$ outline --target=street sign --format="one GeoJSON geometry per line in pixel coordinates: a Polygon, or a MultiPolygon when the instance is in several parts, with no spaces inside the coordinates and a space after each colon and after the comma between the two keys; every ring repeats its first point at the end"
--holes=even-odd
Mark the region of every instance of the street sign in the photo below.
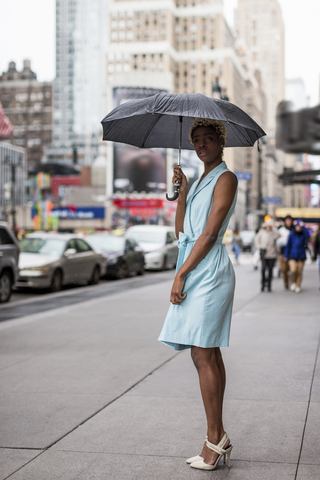
{"type": "Polygon", "coordinates": [[[282,198],[280,197],[267,197],[263,198],[263,203],[266,204],[281,204],[282,202],[282,198]]]}
{"type": "Polygon", "coordinates": [[[252,178],[252,173],[250,172],[243,172],[237,171],[239,172],[235,172],[236,176],[237,176],[238,180],[245,180],[250,181],[252,178]]]}

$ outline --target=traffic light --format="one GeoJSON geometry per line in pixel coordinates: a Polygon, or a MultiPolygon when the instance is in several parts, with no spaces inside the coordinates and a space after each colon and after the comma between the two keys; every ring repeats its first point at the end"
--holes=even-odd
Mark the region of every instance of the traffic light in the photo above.
{"type": "Polygon", "coordinates": [[[320,105],[310,108],[306,108],[296,111],[293,110],[293,103],[285,101],[278,104],[276,119],[276,148],[290,154],[306,153],[313,155],[320,155],[320,105]]]}

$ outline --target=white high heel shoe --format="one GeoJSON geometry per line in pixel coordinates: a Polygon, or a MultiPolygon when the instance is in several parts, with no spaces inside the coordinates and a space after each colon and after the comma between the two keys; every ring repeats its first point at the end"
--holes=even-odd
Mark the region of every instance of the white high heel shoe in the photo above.
{"type": "MultiPolygon", "coordinates": [[[[186,460],[186,463],[189,464],[200,461],[204,460],[203,459],[203,457],[199,455],[193,457],[191,457],[186,460]]],[[[205,440],[206,443],[208,439],[208,438],[206,435],[205,440]]]]}
{"type": "Polygon", "coordinates": [[[223,447],[228,443],[229,439],[226,433],[225,433],[222,439],[217,446],[213,444],[207,440],[206,443],[207,447],[218,454],[218,457],[213,465],[207,464],[202,460],[191,463],[191,467],[194,468],[204,470],[215,470],[222,456],[224,457],[224,463],[226,463],[226,457],[227,459],[227,464],[230,469],[231,463],[230,459],[233,446],[230,444],[225,448],[223,447]]]}

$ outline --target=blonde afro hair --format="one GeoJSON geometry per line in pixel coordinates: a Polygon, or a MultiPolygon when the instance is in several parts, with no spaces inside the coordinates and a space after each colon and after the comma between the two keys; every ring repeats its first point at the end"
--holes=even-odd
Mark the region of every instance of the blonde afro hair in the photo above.
{"type": "Polygon", "coordinates": [[[192,137],[194,130],[198,127],[207,127],[212,126],[219,136],[219,140],[220,140],[223,146],[225,146],[227,134],[227,131],[225,126],[223,122],[218,120],[209,119],[201,118],[196,118],[192,124],[189,133],[189,138],[192,145],[193,143],[192,137]]]}

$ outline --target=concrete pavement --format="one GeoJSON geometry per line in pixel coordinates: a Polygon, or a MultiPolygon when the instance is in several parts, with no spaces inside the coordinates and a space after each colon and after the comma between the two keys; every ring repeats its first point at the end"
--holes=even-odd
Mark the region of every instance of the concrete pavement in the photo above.
{"type": "Polygon", "coordinates": [[[296,294],[283,290],[281,280],[275,279],[273,293],[259,293],[259,272],[244,264],[236,266],[237,286],[230,348],[223,349],[227,372],[227,384],[225,404],[225,427],[234,445],[230,472],[222,463],[215,472],[195,471],[185,464],[185,458],[199,453],[205,436],[205,419],[195,371],[188,352],[176,353],[156,341],[168,306],[168,299],[173,273],[163,273],[160,283],[122,290],[109,295],[4,322],[0,326],[0,478],[18,480],[103,480],[138,480],[225,478],[236,480],[317,480],[320,476],[320,365],[319,354],[320,318],[320,295],[316,264],[306,266],[302,293],[296,294]]]}

